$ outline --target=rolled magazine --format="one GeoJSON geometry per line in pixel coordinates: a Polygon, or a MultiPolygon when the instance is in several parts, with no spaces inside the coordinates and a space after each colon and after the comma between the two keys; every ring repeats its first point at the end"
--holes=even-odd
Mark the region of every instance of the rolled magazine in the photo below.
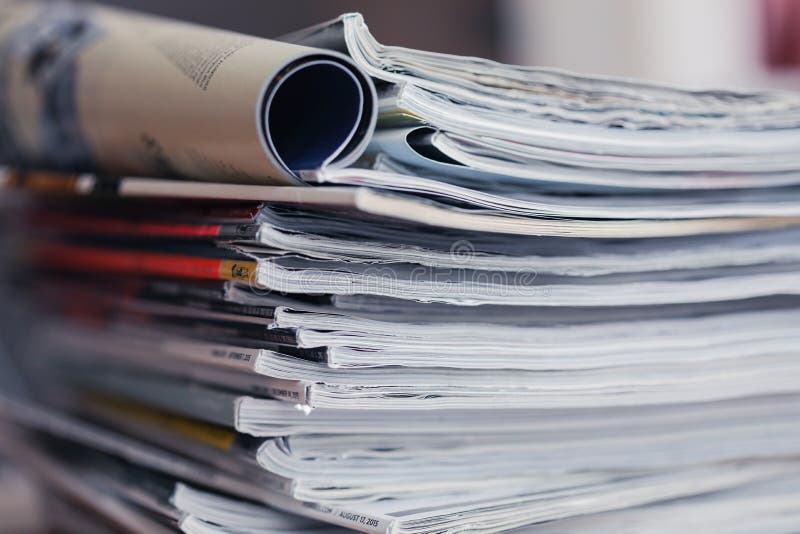
{"type": "Polygon", "coordinates": [[[365,150],[376,121],[376,95],[371,80],[344,55],[170,20],[81,4],[0,1],[0,159],[8,163],[66,169],[93,169],[123,174],[192,177],[205,180],[298,185],[297,170],[352,163],[365,150]]]}

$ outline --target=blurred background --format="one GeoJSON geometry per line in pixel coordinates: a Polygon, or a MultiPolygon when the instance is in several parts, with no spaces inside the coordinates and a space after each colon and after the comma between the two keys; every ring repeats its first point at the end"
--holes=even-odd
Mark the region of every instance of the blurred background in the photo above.
{"type": "Polygon", "coordinates": [[[405,0],[401,2],[380,2],[365,0],[172,0],[101,0],[101,3],[127,7],[271,38],[333,18],[343,12],[358,11],[364,14],[370,29],[382,43],[457,54],[480,56],[517,64],[553,66],[583,72],[636,77],[699,86],[771,87],[800,89],[800,0],[405,0]]]}

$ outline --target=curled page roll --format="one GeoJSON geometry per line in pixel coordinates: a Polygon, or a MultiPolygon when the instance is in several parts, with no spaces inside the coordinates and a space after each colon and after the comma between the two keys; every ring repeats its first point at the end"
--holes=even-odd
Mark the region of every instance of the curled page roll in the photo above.
{"type": "Polygon", "coordinates": [[[97,170],[110,173],[189,178],[247,183],[298,184],[297,170],[350,164],[362,153],[374,129],[377,109],[375,90],[370,79],[346,57],[338,53],[278,42],[156,17],[74,3],[44,3],[0,0],[0,162],[65,170],[97,170]]]}

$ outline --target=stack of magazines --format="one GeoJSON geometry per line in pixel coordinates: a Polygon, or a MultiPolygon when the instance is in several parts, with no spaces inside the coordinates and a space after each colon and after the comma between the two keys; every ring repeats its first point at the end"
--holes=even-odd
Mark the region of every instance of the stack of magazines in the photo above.
{"type": "Polygon", "coordinates": [[[15,286],[5,289],[21,304],[3,318],[19,338],[0,359],[7,385],[0,393],[0,452],[72,502],[96,515],[95,524],[136,532],[245,533],[265,532],[486,533],[518,529],[530,533],[650,531],[784,532],[800,522],[800,94],[770,92],[702,91],[429,53],[378,44],[357,13],[274,41],[91,6],[3,2],[0,34],[0,150],[4,195],[24,202],[15,286]]]}

